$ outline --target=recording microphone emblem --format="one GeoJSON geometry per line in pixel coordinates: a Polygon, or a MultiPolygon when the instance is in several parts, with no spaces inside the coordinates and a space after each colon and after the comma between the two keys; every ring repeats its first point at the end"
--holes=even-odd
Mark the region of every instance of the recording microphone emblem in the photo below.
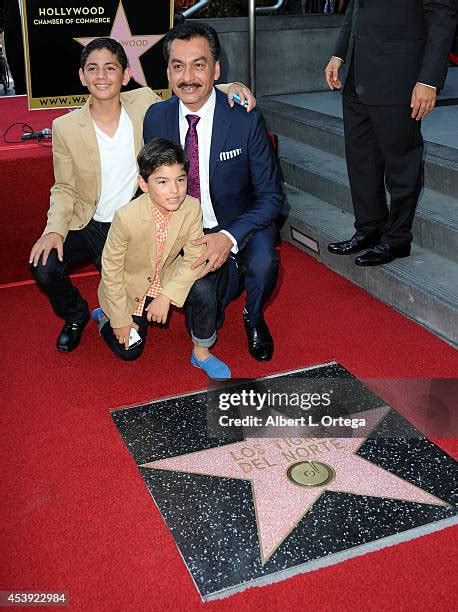
{"type": "Polygon", "coordinates": [[[43,129],[37,132],[30,132],[26,133],[21,136],[21,140],[40,139],[47,139],[52,137],[52,132],[50,128],[43,128],[43,129]]]}

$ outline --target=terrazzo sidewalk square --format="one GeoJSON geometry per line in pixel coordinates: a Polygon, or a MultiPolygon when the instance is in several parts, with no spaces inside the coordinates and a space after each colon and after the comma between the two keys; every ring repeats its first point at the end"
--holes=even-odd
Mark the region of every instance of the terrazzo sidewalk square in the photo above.
{"type": "Polygon", "coordinates": [[[224,387],[160,400],[145,405],[112,411],[112,417],[176,543],[179,551],[203,600],[225,597],[248,587],[270,583],[444,528],[456,523],[456,462],[424,436],[339,364],[331,363],[252,381],[234,381],[224,387]],[[249,389],[271,402],[275,395],[287,394],[292,406],[250,410],[215,404],[214,399],[242,397],[240,389],[249,389]],[[215,410],[218,417],[246,419],[229,428],[215,426],[215,410]],[[295,394],[309,403],[299,405],[291,401],[295,394]],[[320,402],[308,401],[318,388],[320,402]],[[261,421],[252,421],[263,414],[261,421]]]}

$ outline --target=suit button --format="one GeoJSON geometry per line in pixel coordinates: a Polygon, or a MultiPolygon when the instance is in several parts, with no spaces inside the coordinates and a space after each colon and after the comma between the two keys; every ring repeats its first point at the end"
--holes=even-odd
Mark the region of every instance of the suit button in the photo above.
{"type": "Polygon", "coordinates": [[[137,297],[135,297],[135,301],[138,302],[141,300],[137,297]]]}
{"type": "Polygon", "coordinates": [[[152,278],[150,277],[147,278],[148,282],[152,282],[152,278]]]}

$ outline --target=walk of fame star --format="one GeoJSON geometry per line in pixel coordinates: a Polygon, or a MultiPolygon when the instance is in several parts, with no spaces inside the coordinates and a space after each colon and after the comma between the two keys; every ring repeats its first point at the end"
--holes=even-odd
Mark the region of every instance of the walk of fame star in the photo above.
{"type": "MultiPolygon", "coordinates": [[[[244,441],[142,464],[143,468],[180,472],[251,481],[253,502],[255,509],[261,560],[264,565],[322,495],[325,491],[329,491],[440,506],[450,506],[446,502],[356,454],[358,450],[374,430],[390,412],[390,407],[383,407],[353,414],[349,417],[365,418],[366,424],[358,430],[358,438],[336,438],[320,456],[320,462],[307,460],[298,462],[287,458],[285,442],[280,438],[269,437],[263,438],[246,436],[244,441]],[[247,448],[251,449],[248,456],[256,459],[247,459],[247,448]]],[[[312,429],[309,437],[313,437],[312,429]]]]}
{"type": "MultiPolygon", "coordinates": [[[[142,55],[161,40],[165,34],[155,35],[132,35],[122,2],[122,0],[119,3],[111,32],[109,36],[121,43],[127,55],[132,77],[136,82],[142,86],[148,86],[139,57],[142,55]]],[[[73,38],[82,45],[85,46],[97,37],[79,37],[81,38],[73,38]]]]}

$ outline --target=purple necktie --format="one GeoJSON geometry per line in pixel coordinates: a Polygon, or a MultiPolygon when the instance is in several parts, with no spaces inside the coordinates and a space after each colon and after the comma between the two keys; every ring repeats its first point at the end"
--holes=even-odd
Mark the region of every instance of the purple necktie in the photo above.
{"type": "Polygon", "coordinates": [[[188,194],[200,200],[200,188],[199,165],[198,134],[197,136],[197,124],[200,120],[200,116],[188,114],[186,116],[189,126],[185,140],[185,150],[189,159],[188,180],[188,194]]]}

